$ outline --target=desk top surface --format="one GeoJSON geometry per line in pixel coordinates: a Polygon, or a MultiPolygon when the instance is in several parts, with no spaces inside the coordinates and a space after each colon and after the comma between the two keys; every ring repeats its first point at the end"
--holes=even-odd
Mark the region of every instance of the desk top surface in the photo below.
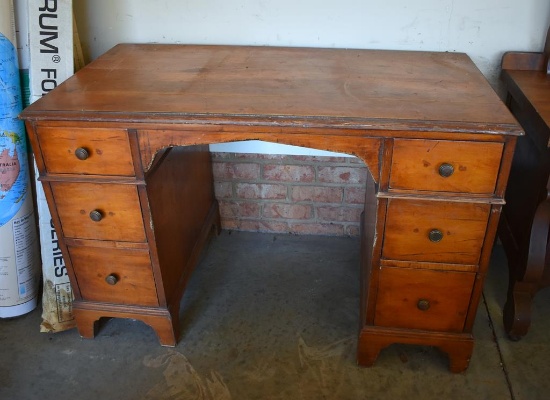
{"type": "Polygon", "coordinates": [[[345,128],[519,134],[521,129],[489,84],[467,55],[459,53],[415,52],[368,50],[223,46],[165,45],[152,44],[144,45],[124,44],[116,46],[25,110],[21,117],[26,119],[152,122],[167,123],[186,123],[201,122],[229,124],[299,126],[327,126],[345,128]]]}

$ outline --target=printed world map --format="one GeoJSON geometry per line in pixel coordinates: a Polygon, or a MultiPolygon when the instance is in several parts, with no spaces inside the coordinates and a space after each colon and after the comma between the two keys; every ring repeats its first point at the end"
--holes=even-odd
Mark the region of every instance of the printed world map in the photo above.
{"type": "Polygon", "coordinates": [[[16,182],[20,172],[20,166],[19,161],[17,155],[17,150],[14,145],[12,151],[6,146],[0,153],[0,192],[6,192],[10,191],[16,182]]]}
{"type": "Polygon", "coordinates": [[[9,222],[22,207],[28,190],[28,167],[24,125],[17,117],[22,107],[22,103],[16,54],[16,50],[11,42],[0,33],[0,227],[9,222]]]}

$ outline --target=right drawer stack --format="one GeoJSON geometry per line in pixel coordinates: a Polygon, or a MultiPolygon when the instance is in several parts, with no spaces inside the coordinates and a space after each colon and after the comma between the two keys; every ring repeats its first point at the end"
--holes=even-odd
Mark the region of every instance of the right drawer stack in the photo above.
{"type": "Polygon", "coordinates": [[[374,322],[378,326],[435,331],[462,332],[467,313],[492,205],[483,199],[493,197],[503,149],[503,143],[451,142],[440,140],[396,139],[394,145],[388,191],[400,194],[388,199],[374,322]]]}

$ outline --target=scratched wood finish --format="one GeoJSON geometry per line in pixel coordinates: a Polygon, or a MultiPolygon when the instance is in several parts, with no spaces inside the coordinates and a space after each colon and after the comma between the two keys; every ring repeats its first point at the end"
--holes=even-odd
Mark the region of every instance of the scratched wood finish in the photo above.
{"type": "Polygon", "coordinates": [[[47,170],[51,173],[134,176],[134,170],[126,131],[121,129],[88,129],[84,130],[72,127],[60,128],[43,127],[39,129],[40,143],[47,170]],[[76,157],[75,152],[79,148],[85,149],[89,155],[87,159],[81,160],[76,157]]]}
{"type": "MultiPolygon", "coordinates": [[[[353,154],[365,162],[376,183],[367,189],[362,225],[360,330],[357,359],[360,365],[372,365],[381,349],[394,342],[436,346],[449,355],[451,371],[460,372],[467,368],[474,344],[471,332],[513,152],[516,137],[523,131],[466,54],[453,53],[221,46],[163,45],[118,45],[23,111],[42,180],[47,183],[46,193],[78,296],[73,307],[80,335],[93,338],[100,317],[137,318],[153,326],[162,344],[174,346],[179,338],[179,305],[187,280],[213,227],[219,227],[219,214],[212,188],[211,164],[203,145],[241,140],[261,140],[353,154]],[[158,305],[126,304],[127,298],[110,301],[99,276],[72,273],[87,265],[78,254],[97,258],[102,268],[117,267],[118,263],[101,259],[102,252],[109,253],[111,260],[125,259],[128,254],[149,254],[150,262],[147,269],[143,258],[138,287],[155,287],[158,305]],[[85,219],[77,220],[93,206],[86,197],[101,186],[114,193],[134,189],[127,201],[113,201],[120,206],[139,210],[127,221],[140,221],[138,237],[88,230],[85,219]],[[411,317],[410,303],[400,308],[405,292],[415,296],[419,291],[434,301],[426,321],[411,317]],[[74,148],[89,146],[95,159],[115,155],[113,162],[83,163],[75,161],[74,148]],[[458,172],[450,179],[437,178],[435,166],[452,158],[458,172]],[[427,238],[428,229],[441,228],[445,238],[434,248],[427,238]],[[77,212],[74,231],[65,232],[68,210],[77,212]],[[400,293],[408,279],[420,282],[400,293]]],[[[124,232],[126,219],[118,221],[112,231],[124,232]]]]}
{"type": "Polygon", "coordinates": [[[306,125],[350,127],[357,126],[367,129],[393,129],[397,127],[431,131],[436,129],[475,132],[504,133],[517,131],[517,124],[466,54],[368,50],[316,49],[225,46],[148,45],[126,44],[117,46],[69,79],[48,95],[44,102],[31,105],[25,112],[26,116],[81,120],[86,119],[135,121],[138,113],[150,120],[180,122],[198,120],[265,125],[302,126],[306,125]]]}
{"type": "Polygon", "coordinates": [[[390,188],[400,189],[436,191],[489,194],[494,193],[503,147],[502,143],[455,142],[435,140],[412,140],[400,139],[395,141],[393,151],[392,166],[390,178],[390,188]],[[443,176],[438,172],[442,164],[448,164],[454,168],[454,172],[448,177],[443,176]]]}

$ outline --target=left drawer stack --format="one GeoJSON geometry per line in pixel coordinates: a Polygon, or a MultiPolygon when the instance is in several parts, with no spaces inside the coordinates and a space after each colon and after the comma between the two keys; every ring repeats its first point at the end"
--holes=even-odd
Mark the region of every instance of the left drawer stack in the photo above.
{"type": "Polygon", "coordinates": [[[51,197],[50,206],[53,218],[57,218],[59,232],[66,249],[65,257],[71,273],[71,281],[75,295],[74,312],[81,335],[93,338],[96,314],[104,309],[104,316],[116,316],[112,312],[126,312],[128,306],[145,307],[157,307],[159,303],[143,219],[139,191],[139,186],[144,181],[137,180],[127,131],[123,129],[56,127],[37,127],[37,136],[44,165],[42,180],[51,197]],[[82,321],[86,312],[81,309],[97,311],[89,317],[95,321],[82,321]]]}

